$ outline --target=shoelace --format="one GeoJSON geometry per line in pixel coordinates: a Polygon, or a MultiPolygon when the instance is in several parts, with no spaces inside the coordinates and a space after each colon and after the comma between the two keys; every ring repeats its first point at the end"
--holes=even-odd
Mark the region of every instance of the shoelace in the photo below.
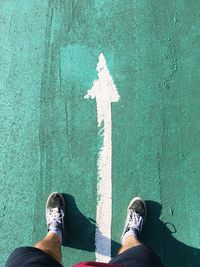
{"type": "Polygon", "coordinates": [[[47,216],[48,223],[49,225],[53,223],[57,223],[61,224],[61,221],[64,216],[64,212],[60,209],[56,207],[57,208],[54,208],[50,209],[49,214],[47,216]]]}
{"type": "Polygon", "coordinates": [[[141,226],[143,223],[143,219],[141,215],[132,210],[129,210],[129,218],[128,225],[130,228],[134,228],[140,231],[141,226]]]}

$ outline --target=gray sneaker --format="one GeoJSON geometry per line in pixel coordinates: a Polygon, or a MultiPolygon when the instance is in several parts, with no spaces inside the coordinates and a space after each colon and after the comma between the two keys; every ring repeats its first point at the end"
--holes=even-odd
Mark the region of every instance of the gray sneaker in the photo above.
{"type": "Polygon", "coordinates": [[[125,239],[129,236],[134,236],[138,239],[140,238],[140,234],[142,230],[144,222],[145,222],[147,211],[146,205],[144,200],[139,197],[135,197],[130,203],[127,209],[127,216],[123,232],[121,238],[121,244],[123,245],[125,241],[125,239]]]}
{"type": "Polygon", "coordinates": [[[48,231],[54,229],[58,228],[62,231],[61,232],[63,236],[64,230],[64,218],[65,202],[63,197],[62,194],[61,194],[57,192],[53,192],[55,193],[51,193],[48,198],[46,204],[46,220],[48,231]]]}

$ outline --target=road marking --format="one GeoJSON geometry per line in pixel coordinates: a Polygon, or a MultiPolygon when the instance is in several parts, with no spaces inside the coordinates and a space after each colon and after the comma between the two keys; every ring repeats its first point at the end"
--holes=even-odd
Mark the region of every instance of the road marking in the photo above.
{"type": "Polygon", "coordinates": [[[88,90],[87,94],[84,98],[96,99],[97,110],[98,133],[102,139],[103,136],[103,144],[100,150],[97,164],[98,166],[97,198],[96,224],[97,224],[95,236],[96,256],[96,261],[107,262],[111,259],[111,233],[112,211],[112,127],[111,104],[113,102],[118,102],[120,97],[117,89],[115,85],[107,67],[105,58],[102,52],[99,56],[99,61],[97,65],[98,79],[93,82],[92,89],[88,90]]]}

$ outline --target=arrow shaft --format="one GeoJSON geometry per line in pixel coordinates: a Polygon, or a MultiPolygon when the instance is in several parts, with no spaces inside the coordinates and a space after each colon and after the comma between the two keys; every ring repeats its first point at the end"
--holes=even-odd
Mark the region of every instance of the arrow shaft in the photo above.
{"type": "Polygon", "coordinates": [[[99,154],[98,163],[98,174],[97,193],[98,199],[96,215],[96,220],[97,224],[95,240],[96,248],[96,260],[102,262],[108,262],[111,257],[111,233],[112,211],[112,131],[111,108],[111,103],[105,103],[104,125],[103,136],[104,140],[103,141],[103,146],[99,154]]]}

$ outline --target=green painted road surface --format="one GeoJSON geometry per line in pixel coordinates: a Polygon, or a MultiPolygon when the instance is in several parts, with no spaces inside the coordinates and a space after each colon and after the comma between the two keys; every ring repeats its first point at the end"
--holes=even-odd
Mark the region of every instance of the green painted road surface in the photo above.
{"type": "Polygon", "coordinates": [[[161,257],[167,267],[181,267],[200,266],[200,75],[200,0],[125,0],[121,1],[101,0],[42,0],[0,0],[0,175],[0,248],[1,252],[0,265],[4,265],[7,258],[13,249],[19,246],[31,246],[46,235],[44,208],[47,197],[53,191],[64,192],[67,203],[66,225],[67,229],[65,244],[62,249],[64,266],[70,266],[76,262],[86,260],[95,260],[95,228],[97,197],[97,161],[102,142],[98,134],[96,101],[83,99],[97,77],[96,67],[100,53],[104,54],[110,72],[120,95],[120,100],[112,105],[112,256],[120,246],[120,237],[124,224],[127,206],[132,197],[138,195],[147,200],[148,216],[143,236],[145,244],[152,246],[161,257]]]}

